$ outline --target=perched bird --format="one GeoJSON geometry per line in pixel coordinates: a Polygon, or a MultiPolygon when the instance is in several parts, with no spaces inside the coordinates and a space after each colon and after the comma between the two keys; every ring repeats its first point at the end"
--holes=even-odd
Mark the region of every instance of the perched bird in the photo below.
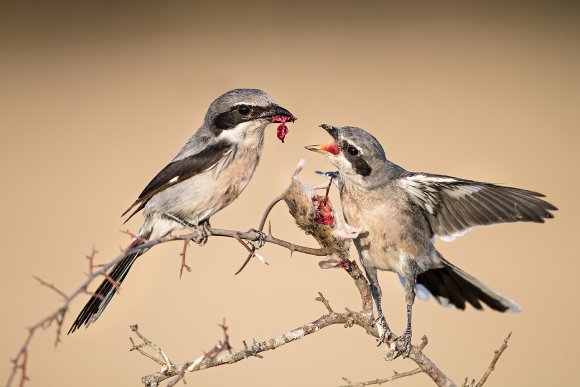
{"type": "Polygon", "coordinates": [[[348,126],[340,127],[321,125],[332,137],[331,142],[321,145],[312,145],[305,148],[324,154],[338,169],[339,189],[344,215],[349,225],[363,229],[354,241],[368,279],[379,317],[377,322],[381,335],[381,342],[392,334],[384,317],[381,306],[381,291],[377,278],[377,269],[397,272],[405,287],[407,310],[407,328],[399,338],[405,349],[397,354],[408,356],[411,344],[412,326],[412,307],[417,289],[429,291],[437,301],[464,309],[467,302],[477,309],[482,309],[482,303],[500,312],[521,310],[518,305],[444,259],[434,246],[435,237],[446,240],[461,235],[474,226],[508,222],[526,221],[542,223],[553,216],[549,211],[558,210],[555,206],[541,199],[544,195],[536,192],[457,178],[449,176],[409,172],[387,159],[384,150],[376,138],[362,129],[348,126]]]}
{"type": "MultiPolygon", "coordinates": [[[[236,89],[223,94],[211,103],[202,125],[191,137],[171,162],[154,177],[123,216],[136,207],[127,220],[143,209],[144,221],[137,236],[129,248],[135,247],[147,240],[157,239],[175,230],[186,228],[197,228],[203,231],[212,215],[224,208],[240,195],[249,182],[259,162],[264,140],[264,130],[270,122],[281,122],[280,127],[287,121],[296,120],[290,112],[274,103],[270,95],[263,91],[255,89],[236,89]]],[[[121,284],[134,262],[144,252],[139,252],[127,256],[116,264],[92,296],[70,328],[69,333],[73,332],[82,325],[88,326],[99,318],[117,290],[112,281],[121,284]]]]}

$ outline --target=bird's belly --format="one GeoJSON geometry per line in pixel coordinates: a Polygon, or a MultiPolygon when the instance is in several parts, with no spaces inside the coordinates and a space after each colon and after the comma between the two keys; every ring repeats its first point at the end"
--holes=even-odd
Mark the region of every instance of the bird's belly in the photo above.
{"type": "Polygon", "coordinates": [[[197,224],[209,218],[214,214],[230,204],[238,197],[248,184],[255,170],[257,163],[255,154],[242,157],[238,153],[238,157],[234,157],[226,166],[218,165],[213,169],[192,177],[161,192],[153,197],[147,204],[145,213],[169,213],[177,216],[193,224],[197,224]]]}
{"type": "Polygon", "coordinates": [[[345,212],[349,224],[355,227],[362,227],[363,231],[355,242],[359,251],[364,252],[365,259],[369,260],[375,268],[382,270],[401,272],[410,258],[419,263],[429,256],[429,242],[417,236],[415,225],[403,214],[396,208],[378,204],[364,208],[360,207],[345,212]]]}

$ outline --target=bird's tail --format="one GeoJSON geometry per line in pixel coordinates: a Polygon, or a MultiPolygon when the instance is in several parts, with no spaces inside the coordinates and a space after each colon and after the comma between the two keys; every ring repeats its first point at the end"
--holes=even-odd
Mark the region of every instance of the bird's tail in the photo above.
{"type": "MultiPolygon", "coordinates": [[[[125,257],[115,265],[108,275],[93,294],[76,319],[69,330],[68,334],[72,333],[83,325],[87,327],[99,318],[116,292],[118,288],[127,275],[130,269],[137,258],[145,252],[141,251],[129,255],[125,257]]],[[[129,247],[129,249],[133,248],[142,243],[142,239],[136,239],[129,247]]]]}
{"type": "Polygon", "coordinates": [[[472,276],[450,263],[440,256],[443,266],[442,268],[432,269],[418,275],[417,280],[418,287],[424,286],[440,304],[445,305],[451,304],[460,309],[464,310],[467,302],[477,309],[483,309],[482,302],[492,309],[502,312],[518,312],[522,310],[518,304],[487,286],[472,276]]]}

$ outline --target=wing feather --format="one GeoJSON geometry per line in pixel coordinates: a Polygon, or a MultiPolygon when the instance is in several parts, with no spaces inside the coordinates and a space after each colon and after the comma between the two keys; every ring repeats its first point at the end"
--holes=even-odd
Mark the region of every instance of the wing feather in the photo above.
{"type": "Polygon", "coordinates": [[[550,212],[558,209],[543,199],[544,195],[533,191],[462,179],[448,176],[419,173],[414,174],[410,173],[400,178],[397,185],[406,190],[411,200],[423,209],[435,235],[443,239],[451,239],[466,232],[473,226],[522,221],[542,223],[554,215],[550,212]]]}
{"type": "Polygon", "coordinates": [[[126,222],[133,216],[145,207],[146,203],[154,196],[160,192],[198,174],[214,168],[233,148],[233,144],[226,141],[222,141],[207,147],[195,154],[173,161],[160,171],[150,182],[141,193],[137,199],[122,215],[123,217],[136,206],[139,205],[129,216],[125,221],[126,222]]]}

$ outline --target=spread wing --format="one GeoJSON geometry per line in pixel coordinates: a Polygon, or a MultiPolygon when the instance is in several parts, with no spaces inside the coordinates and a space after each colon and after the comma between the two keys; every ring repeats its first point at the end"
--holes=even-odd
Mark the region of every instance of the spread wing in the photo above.
{"type": "Polygon", "coordinates": [[[230,142],[222,141],[205,148],[199,152],[190,156],[177,160],[173,161],[160,171],[145,188],[134,203],[122,214],[122,217],[136,206],[139,205],[135,211],[126,219],[126,222],[139,211],[143,209],[147,202],[156,194],[195,175],[214,168],[222,158],[232,151],[233,146],[230,142]]]}
{"type": "Polygon", "coordinates": [[[444,240],[450,240],[465,233],[473,226],[499,223],[523,221],[544,223],[544,219],[554,218],[550,211],[558,210],[555,206],[541,199],[544,195],[536,192],[492,184],[460,179],[448,176],[417,173],[403,176],[398,182],[399,186],[407,191],[411,200],[418,205],[426,212],[426,216],[435,235],[444,240]]]}

